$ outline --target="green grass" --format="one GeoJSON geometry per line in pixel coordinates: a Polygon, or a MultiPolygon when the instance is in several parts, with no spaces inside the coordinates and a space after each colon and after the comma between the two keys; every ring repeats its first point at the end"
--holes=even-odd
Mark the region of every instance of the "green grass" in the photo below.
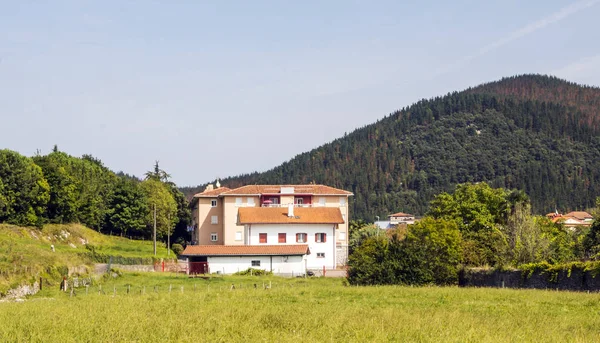
{"type": "MultiPolygon", "coordinates": [[[[93,245],[98,253],[115,256],[149,258],[153,256],[153,246],[151,241],[138,241],[120,237],[104,235],[80,225],[75,224],[61,225],[45,225],[41,230],[37,228],[27,228],[4,224],[0,224],[0,294],[25,282],[32,282],[40,276],[45,277],[49,282],[58,278],[70,267],[91,264],[90,260],[80,254],[87,251],[84,243],[93,245]],[[51,252],[51,245],[55,246],[55,252],[51,252]]],[[[168,253],[163,243],[158,243],[157,258],[166,258],[168,253]]]]}
{"type": "Polygon", "coordinates": [[[0,341],[23,342],[159,342],[163,341],[186,342],[424,342],[592,342],[600,340],[600,294],[532,290],[486,289],[447,287],[348,287],[339,279],[285,279],[274,277],[227,277],[204,280],[158,273],[130,273],[115,279],[104,279],[87,289],[79,289],[73,297],[54,288],[46,290],[23,303],[0,303],[0,341]],[[262,289],[270,281],[272,289],[262,289]],[[98,295],[100,284],[103,291],[98,295]]]}

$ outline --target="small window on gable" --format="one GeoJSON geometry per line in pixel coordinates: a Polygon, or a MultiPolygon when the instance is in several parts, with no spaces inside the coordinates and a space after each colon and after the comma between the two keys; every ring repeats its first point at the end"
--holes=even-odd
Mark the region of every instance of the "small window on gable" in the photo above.
{"type": "Polygon", "coordinates": [[[216,242],[218,240],[218,236],[217,233],[213,232],[212,234],[211,232],[210,239],[212,242],[216,242]]]}
{"type": "Polygon", "coordinates": [[[325,258],[325,253],[324,253],[320,252],[322,253],[317,253],[317,258],[325,258]]]}
{"type": "Polygon", "coordinates": [[[286,243],[286,233],[279,233],[278,236],[278,243],[286,243]]]}
{"type": "Polygon", "coordinates": [[[316,233],[315,236],[315,242],[320,243],[325,243],[326,241],[326,233],[316,233]]]}
{"type": "Polygon", "coordinates": [[[242,239],[242,231],[237,231],[235,235],[235,240],[237,241],[241,241],[242,239]]]}
{"type": "Polygon", "coordinates": [[[258,260],[252,260],[251,262],[251,266],[254,267],[260,267],[260,262],[262,261],[258,260]]]}
{"type": "Polygon", "coordinates": [[[212,199],[211,202],[211,207],[217,207],[217,201],[216,199],[212,199]]]}
{"type": "Polygon", "coordinates": [[[265,233],[259,233],[259,243],[267,243],[267,234],[265,233]]]}
{"type": "Polygon", "coordinates": [[[218,224],[218,216],[214,215],[212,216],[211,217],[211,224],[218,224]]]}

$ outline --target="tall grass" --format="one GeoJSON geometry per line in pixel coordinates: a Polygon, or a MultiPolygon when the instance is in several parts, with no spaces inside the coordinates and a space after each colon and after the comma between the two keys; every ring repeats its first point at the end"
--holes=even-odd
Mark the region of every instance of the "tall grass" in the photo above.
{"type": "Polygon", "coordinates": [[[446,287],[348,287],[339,279],[285,279],[274,277],[227,277],[202,280],[155,273],[137,273],[114,279],[110,278],[85,290],[80,288],[74,296],[51,289],[23,303],[0,303],[0,341],[23,342],[159,342],[163,341],[188,342],[390,342],[591,342],[600,340],[600,294],[593,294],[536,290],[485,289],[446,287]],[[262,284],[272,286],[266,290],[262,284]]]}

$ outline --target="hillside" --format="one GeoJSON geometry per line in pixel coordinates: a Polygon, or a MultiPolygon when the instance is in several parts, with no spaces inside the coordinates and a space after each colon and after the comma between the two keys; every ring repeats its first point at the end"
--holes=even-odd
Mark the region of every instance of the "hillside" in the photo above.
{"type": "MultiPolygon", "coordinates": [[[[153,249],[152,241],[138,241],[120,237],[104,235],[78,224],[58,225],[60,224],[46,225],[41,229],[4,224],[0,224],[0,295],[24,282],[31,282],[38,277],[44,277],[49,284],[56,284],[66,272],[68,268],[96,263],[110,256],[120,260],[129,259],[134,261],[141,260],[152,263],[153,249]],[[54,246],[55,252],[50,247],[54,246]]],[[[167,257],[167,251],[163,244],[159,243],[157,250],[158,258],[167,257]]]]}
{"type": "MultiPolygon", "coordinates": [[[[435,194],[452,190],[457,183],[486,181],[493,186],[524,190],[531,198],[533,212],[544,213],[557,209],[565,211],[590,207],[600,192],[600,88],[582,86],[552,77],[537,75],[525,75],[509,78],[428,100],[423,100],[409,107],[399,110],[380,120],[322,146],[302,154],[268,171],[223,179],[220,183],[229,187],[257,183],[322,183],[354,192],[353,217],[371,220],[377,215],[382,217],[398,211],[422,214],[427,210],[428,203],[435,194]]],[[[198,189],[183,189],[189,195],[198,189]]]]}

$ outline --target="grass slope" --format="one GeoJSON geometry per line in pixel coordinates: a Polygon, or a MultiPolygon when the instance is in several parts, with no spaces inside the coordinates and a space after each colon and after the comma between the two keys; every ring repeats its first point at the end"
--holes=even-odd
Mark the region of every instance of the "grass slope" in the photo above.
{"type": "Polygon", "coordinates": [[[73,297],[52,289],[23,303],[0,303],[0,340],[16,342],[58,341],[65,342],[153,342],[166,341],[189,342],[298,342],[389,342],[591,342],[600,340],[600,294],[576,293],[535,290],[485,289],[446,287],[348,287],[339,279],[284,279],[273,277],[226,277],[207,280],[186,278],[156,273],[138,273],[107,281],[102,285],[107,294],[98,294],[98,286],[92,286],[87,295],[81,290],[73,297]],[[261,286],[270,282],[273,288],[266,290],[261,286]],[[125,293],[128,284],[132,292],[125,293]],[[231,284],[235,284],[237,289],[231,290],[231,284]]]}
{"type": "MultiPolygon", "coordinates": [[[[45,225],[42,229],[21,227],[12,225],[0,224],[0,294],[25,282],[32,282],[40,276],[47,278],[49,282],[60,277],[70,267],[94,263],[90,259],[81,254],[87,251],[85,245],[90,244],[94,246],[97,253],[114,256],[149,258],[153,256],[153,247],[151,241],[137,241],[115,236],[107,236],[77,224],[59,225],[45,225]],[[51,249],[52,244],[56,248],[54,253],[51,249]]],[[[157,257],[167,257],[167,252],[164,244],[159,244],[157,257]]]]}

